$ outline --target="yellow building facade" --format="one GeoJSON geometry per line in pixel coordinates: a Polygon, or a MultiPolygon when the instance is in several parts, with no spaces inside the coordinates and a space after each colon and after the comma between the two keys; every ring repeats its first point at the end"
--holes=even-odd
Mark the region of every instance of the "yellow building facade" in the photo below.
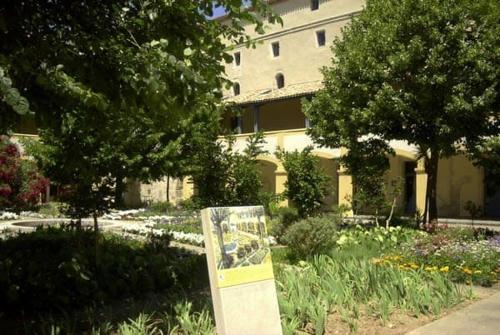
{"type": "MultiPolygon", "coordinates": [[[[223,121],[225,127],[236,132],[236,148],[242,150],[248,137],[257,130],[263,131],[265,135],[267,155],[260,157],[260,167],[265,190],[277,193],[283,192],[287,177],[283,166],[274,154],[279,147],[288,151],[301,150],[307,146],[312,145],[321,165],[330,177],[330,192],[324,200],[326,208],[341,204],[348,204],[353,195],[352,177],[339,164],[339,158],[347,152],[342,148],[323,148],[316,145],[306,133],[308,122],[301,109],[301,99],[312,97],[322,86],[321,67],[330,65],[333,55],[330,48],[334,39],[340,35],[342,27],[363,9],[363,0],[334,0],[330,1],[287,0],[283,1],[270,1],[272,8],[283,19],[283,25],[267,26],[265,35],[258,35],[248,28],[247,33],[253,36],[257,44],[256,49],[243,46],[230,46],[234,59],[232,64],[226,64],[226,75],[234,84],[233,88],[225,92],[225,103],[239,107],[241,111],[238,115],[226,114],[223,121]]],[[[469,200],[482,207],[484,216],[493,218],[500,217],[500,190],[487,190],[484,170],[475,166],[463,155],[440,160],[438,178],[438,208],[440,217],[466,217],[470,215],[464,207],[469,200]]],[[[392,141],[391,145],[397,154],[390,157],[390,168],[385,177],[389,190],[392,180],[401,180],[402,191],[398,201],[399,213],[411,213],[424,209],[427,177],[423,168],[423,162],[417,160],[416,148],[402,141],[392,141]]]]}

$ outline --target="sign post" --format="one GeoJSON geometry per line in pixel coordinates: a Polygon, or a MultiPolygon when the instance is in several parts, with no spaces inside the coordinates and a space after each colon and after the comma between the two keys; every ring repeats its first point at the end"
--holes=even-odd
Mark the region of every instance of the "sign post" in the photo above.
{"type": "Polygon", "coordinates": [[[264,210],[262,206],[248,206],[246,207],[227,207],[207,208],[201,211],[212,298],[218,335],[281,335],[282,331],[272,265],[269,241],[266,230],[264,210]]]}

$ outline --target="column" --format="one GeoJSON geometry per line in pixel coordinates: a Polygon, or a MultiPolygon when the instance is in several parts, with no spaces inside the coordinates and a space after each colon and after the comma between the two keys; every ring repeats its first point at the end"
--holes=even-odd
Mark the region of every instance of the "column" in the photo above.
{"type": "Polygon", "coordinates": [[[260,109],[258,105],[252,105],[252,107],[254,118],[254,132],[258,132],[260,127],[259,121],[260,117],[260,109]]]}
{"type": "MultiPolygon", "coordinates": [[[[275,193],[278,194],[282,194],[285,190],[285,184],[287,180],[287,174],[283,167],[278,167],[275,172],[275,193]]],[[[280,207],[284,207],[288,206],[288,199],[283,199],[279,204],[280,207]]]]}
{"type": "Polygon", "coordinates": [[[242,122],[242,118],[241,116],[237,116],[236,118],[237,126],[236,130],[237,134],[241,134],[242,132],[243,127],[242,122]]]}
{"type": "Polygon", "coordinates": [[[184,177],[182,181],[182,199],[185,200],[189,199],[194,193],[194,185],[191,177],[184,177]]]}
{"type": "MultiPolygon", "coordinates": [[[[352,177],[344,166],[340,163],[338,171],[338,205],[344,205],[350,208],[353,195],[353,186],[352,177]]],[[[341,148],[341,157],[347,154],[347,148],[341,148]]],[[[346,214],[348,216],[353,216],[353,212],[351,208],[346,214]]]]}
{"type": "Polygon", "coordinates": [[[415,193],[416,199],[416,209],[422,214],[424,213],[426,200],[427,176],[425,169],[425,164],[424,159],[417,160],[417,166],[415,169],[416,176],[415,189],[416,195],[415,193]]]}

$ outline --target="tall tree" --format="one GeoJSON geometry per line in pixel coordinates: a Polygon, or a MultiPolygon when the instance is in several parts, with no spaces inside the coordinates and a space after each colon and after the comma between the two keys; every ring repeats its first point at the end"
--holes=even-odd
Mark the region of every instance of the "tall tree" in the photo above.
{"type": "MultiPolygon", "coordinates": [[[[277,19],[263,0],[252,1],[252,10],[242,7],[240,0],[222,0],[214,3],[225,7],[232,20],[228,23],[206,19],[212,15],[214,1],[117,0],[112,2],[96,0],[78,1],[6,0],[0,6],[0,66],[7,68],[11,85],[25,96],[40,128],[40,138],[46,146],[40,153],[40,159],[51,180],[73,186],[70,195],[79,195],[71,201],[77,216],[102,213],[111,205],[111,194],[115,185],[120,185],[124,178],[133,177],[148,181],[171,175],[183,174],[202,138],[214,133],[213,129],[218,123],[218,111],[222,88],[227,82],[223,75],[223,62],[231,59],[225,44],[251,43],[250,37],[245,33],[244,25],[252,23],[257,31],[262,32],[264,18],[273,23],[277,19]]],[[[12,113],[13,107],[4,103],[0,107],[3,113],[12,113]]]]}
{"type": "Polygon", "coordinates": [[[377,146],[382,155],[390,153],[389,140],[404,140],[417,147],[425,162],[425,169],[428,176],[427,189],[428,216],[430,221],[438,218],[436,191],[439,159],[455,154],[468,145],[481,142],[487,136],[500,133],[499,103],[500,7],[497,0],[368,0],[364,11],[343,30],[342,35],[334,41],[332,64],[323,70],[325,86],[310,103],[306,103],[305,109],[312,126],[309,132],[316,141],[327,146],[354,149],[366,143],[377,146]]]}

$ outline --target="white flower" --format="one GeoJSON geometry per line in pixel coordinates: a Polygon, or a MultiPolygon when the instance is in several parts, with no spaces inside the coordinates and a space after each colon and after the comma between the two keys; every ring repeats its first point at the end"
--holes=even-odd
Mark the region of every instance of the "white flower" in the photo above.
{"type": "Polygon", "coordinates": [[[7,211],[0,213],[0,220],[15,220],[19,218],[19,215],[16,214],[11,212],[5,212],[7,211]]]}

